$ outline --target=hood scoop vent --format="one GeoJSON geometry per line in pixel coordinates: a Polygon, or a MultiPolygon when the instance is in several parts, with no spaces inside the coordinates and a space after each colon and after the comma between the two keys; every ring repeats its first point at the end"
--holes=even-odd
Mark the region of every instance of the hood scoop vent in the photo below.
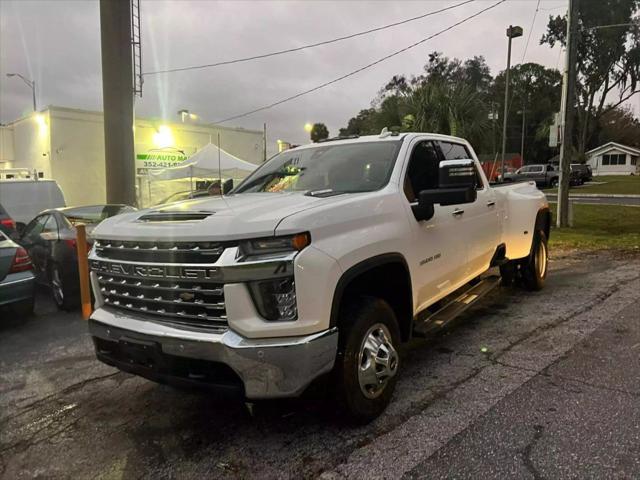
{"type": "Polygon", "coordinates": [[[154,211],[141,216],[136,220],[139,222],[175,222],[198,221],[202,220],[216,213],[215,212],[207,211],[154,211]]]}

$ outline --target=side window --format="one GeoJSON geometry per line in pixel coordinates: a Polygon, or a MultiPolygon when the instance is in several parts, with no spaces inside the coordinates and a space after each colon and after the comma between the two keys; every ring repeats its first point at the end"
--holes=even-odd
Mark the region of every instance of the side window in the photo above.
{"type": "Polygon", "coordinates": [[[43,228],[42,233],[57,233],[58,231],[58,224],[54,215],[49,215],[49,216],[45,223],[43,228]]]}
{"type": "Polygon", "coordinates": [[[422,141],[415,146],[411,155],[404,183],[404,191],[409,202],[413,202],[417,201],[419,192],[423,190],[439,188],[439,157],[433,142],[429,141],[422,141]]]}
{"type": "Polygon", "coordinates": [[[24,231],[22,237],[29,240],[33,242],[39,239],[39,236],[42,232],[46,223],[50,216],[48,215],[44,215],[37,217],[33,220],[26,226],[24,231]]]}
{"type": "Polygon", "coordinates": [[[448,142],[441,141],[438,142],[443,155],[446,160],[469,159],[472,157],[464,145],[448,142]]]}

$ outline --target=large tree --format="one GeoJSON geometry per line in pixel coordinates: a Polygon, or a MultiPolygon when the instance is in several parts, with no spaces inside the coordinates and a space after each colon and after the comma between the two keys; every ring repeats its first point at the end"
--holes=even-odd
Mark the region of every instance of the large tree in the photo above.
{"type": "Polygon", "coordinates": [[[324,123],[314,123],[310,132],[310,139],[315,143],[321,140],[327,139],[329,137],[329,133],[328,129],[324,123]]]}
{"type": "MultiPolygon", "coordinates": [[[[577,78],[576,91],[577,111],[577,127],[576,136],[578,153],[581,157],[589,147],[591,141],[603,116],[623,103],[640,91],[640,29],[638,15],[640,0],[598,0],[579,2],[578,23],[577,78]]],[[[546,32],[540,43],[547,43],[552,47],[557,43],[566,45],[566,17],[550,16],[546,32]]]]}
{"type": "MultiPolygon", "coordinates": [[[[557,152],[548,146],[548,139],[549,127],[553,120],[553,116],[560,104],[562,75],[556,70],[547,68],[537,63],[526,63],[513,66],[510,72],[510,89],[509,112],[507,131],[507,151],[512,152],[520,152],[522,139],[522,126],[523,114],[525,119],[524,144],[524,158],[527,163],[544,163],[557,152]]],[[[492,86],[492,102],[494,110],[499,113],[500,118],[497,123],[497,130],[501,133],[502,123],[502,114],[504,107],[505,71],[498,74],[492,86]]],[[[499,134],[497,144],[501,139],[501,134],[499,134]]]]}

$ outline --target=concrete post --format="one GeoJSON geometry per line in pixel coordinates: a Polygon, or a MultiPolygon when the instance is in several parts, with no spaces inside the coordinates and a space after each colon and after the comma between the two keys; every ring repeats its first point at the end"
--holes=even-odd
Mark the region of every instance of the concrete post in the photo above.
{"type": "Polygon", "coordinates": [[[106,197],[107,203],[121,203],[136,206],[135,175],[133,83],[131,33],[131,6],[129,0],[100,0],[100,16],[101,38],[103,96],[105,147],[106,197]]]}

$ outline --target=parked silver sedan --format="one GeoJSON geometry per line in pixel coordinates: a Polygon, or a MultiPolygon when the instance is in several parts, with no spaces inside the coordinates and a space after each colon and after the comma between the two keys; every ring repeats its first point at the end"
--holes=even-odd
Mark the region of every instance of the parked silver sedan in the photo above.
{"type": "Polygon", "coordinates": [[[12,312],[19,316],[27,316],[32,313],[34,307],[35,285],[35,277],[33,273],[33,266],[30,257],[25,249],[8,238],[4,233],[0,232],[0,307],[8,306],[12,312]]]}

